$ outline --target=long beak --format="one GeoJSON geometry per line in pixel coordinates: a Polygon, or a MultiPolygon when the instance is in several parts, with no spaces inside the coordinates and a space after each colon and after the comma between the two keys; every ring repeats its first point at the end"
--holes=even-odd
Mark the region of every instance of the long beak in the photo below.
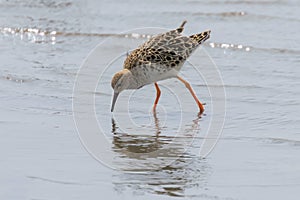
{"type": "Polygon", "coordinates": [[[113,112],[116,101],[119,94],[120,93],[114,92],[113,100],[112,101],[111,112],[113,112]]]}

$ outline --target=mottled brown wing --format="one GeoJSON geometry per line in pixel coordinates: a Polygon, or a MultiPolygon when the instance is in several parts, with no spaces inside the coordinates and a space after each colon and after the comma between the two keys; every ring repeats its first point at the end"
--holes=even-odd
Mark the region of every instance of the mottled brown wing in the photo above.
{"type": "Polygon", "coordinates": [[[126,60],[124,67],[128,69],[131,69],[138,65],[145,64],[145,63],[150,64],[156,64],[166,66],[167,69],[170,69],[179,65],[183,64],[197,46],[197,43],[190,38],[185,36],[177,35],[177,37],[171,37],[173,38],[165,37],[161,37],[151,41],[144,44],[139,48],[133,51],[126,60]]]}
{"type": "MultiPolygon", "coordinates": [[[[159,55],[157,54],[161,54],[160,56],[161,58],[165,58],[167,56],[163,54],[168,54],[172,51],[171,50],[167,50],[163,52],[163,49],[168,49],[167,47],[161,48],[159,47],[168,46],[168,41],[171,41],[178,37],[182,36],[180,34],[183,30],[183,26],[185,25],[186,21],[184,21],[179,28],[169,31],[165,33],[159,34],[151,38],[146,42],[136,49],[129,54],[124,63],[124,68],[129,70],[133,68],[137,65],[146,61],[147,62],[154,62],[156,63],[161,61],[162,60],[158,59],[159,55]]],[[[170,44],[170,49],[172,45],[173,44],[170,44]]]]}

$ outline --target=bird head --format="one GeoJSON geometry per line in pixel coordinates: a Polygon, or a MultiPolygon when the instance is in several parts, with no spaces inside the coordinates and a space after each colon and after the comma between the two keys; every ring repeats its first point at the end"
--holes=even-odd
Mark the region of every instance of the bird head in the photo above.
{"type": "Polygon", "coordinates": [[[123,69],[115,74],[112,79],[111,83],[112,89],[113,87],[114,93],[112,103],[111,112],[113,112],[116,101],[119,94],[121,92],[126,89],[129,89],[132,77],[132,73],[127,69],[123,69]]]}

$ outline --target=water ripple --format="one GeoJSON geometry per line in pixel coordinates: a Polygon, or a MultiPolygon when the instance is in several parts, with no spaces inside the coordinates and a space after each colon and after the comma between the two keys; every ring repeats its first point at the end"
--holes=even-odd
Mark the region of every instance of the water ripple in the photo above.
{"type": "Polygon", "coordinates": [[[28,77],[20,77],[16,75],[9,74],[7,75],[0,76],[0,79],[9,81],[19,83],[31,82],[36,80],[40,80],[38,78],[28,77]]]}
{"type": "Polygon", "coordinates": [[[21,7],[38,8],[66,8],[72,6],[73,3],[71,2],[59,2],[50,0],[44,1],[46,0],[41,0],[35,1],[37,0],[26,1],[18,0],[16,1],[10,1],[12,2],[5,1],[5,3],[1,3],[0,5],[2,6],[9,7],[21,7]]]}
{"type": "MultiPolygon", "coordinates": [[[[51,30],[44,30],[37,28],[13,28],[7,27],[1,28],[0,26],[0,34],[7,36],[15,36],[20,38],[18,39],[36,43],[49,43],[54,44],[63,42],[56,39],[59,37],[115,37],[124,38],[145,39],[150,39],[153,35],[148,34],[128,33],[130,34],[104,33],[93,33],[71,32],[66,32],[51,30]]],[[[265,47],[267,48],[256,47],[248,45],[218,42],[210,42],[203,45],[212,48],[218,48],[222,49],[235,50],[247,52],[254,50],[271,52],[272,53],[280,53],[278,54],[284,53],[295,54],[299,55],[300,51],[298,50],[287,49],[277,48],[271,48],[265,47]]]]}
{"type": "MultiPolygon", "coordinates": [[[[255,5],[269,5],[280,4],[284,4],[284,1],[278,0],[254,0],[256,1],[250,0],[240,0],[242,1],[235,0],[219,1],[213,0],[215,1],[208,1],[205,3],[212,4],[238,4],[255,5]]],[[[187,2],[193,4],[203,2],[199,1],[191,0],[187,2]]]]}
{"type": "Polygon", "coordinates": [[[45,182],[53,183],[57,184],[70,185],[88,185],[90,184],[85,184],[77,182],[69,181],[64,181],[51,179],[47,178],[32,176],[28,176],[26,177],[33,180],[37,180],[45,182]]]}

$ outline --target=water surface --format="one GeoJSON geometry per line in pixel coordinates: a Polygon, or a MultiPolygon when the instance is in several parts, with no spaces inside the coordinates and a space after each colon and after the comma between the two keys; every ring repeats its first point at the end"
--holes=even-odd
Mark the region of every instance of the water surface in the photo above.
{"type": "MultiPolygon", "coordinates": [[[[299,118],[300,76],[299,65],[300,61],[299,34],[300,28],[299,4],[297,0],[233,1],[153,1],[149,2],[133,1],[67,1],[63,0],[37,1],[0,1],[0,85],[1,131],[0,198],[5,199],[118,199],[174,199],[295,199],[299,196],[300,176],[300,124],[299,118]],[[207,29],[212,29],[212,37],[203,47],[217,65],[222,75],[226,92],[226,121],[221,139],[213,152],[205,159],[199,159],[199,150],[212,116],[209,92],[203,80],[187,64],[181,72],[190,82],[197,93],[206,104],[207,114],[198,119],[194,103],[183,85],[173,79],[161,82],[163,92],[157,117],[149,114],[155,93],[154,87],[149,85],[134,93],[129,101],[129,114],[139,128],[135,130],[123,123],[128,111],[120,105],[126,101],[126,93],[119,99],[115,116],[100,114],[109,110],[111,90],[109,85],[110,73],[105,75],[95,94],[97,115],[103,122],[104,131],[109,140],[116,164],[120,166],[121,170],[113,170],[95,161],[85,150],[79,140],[72,117],[72,92],[76,74],[83,60],[96,45],[109,37],[118,42],[106,51],[112,53],[119,48],[126,48],[133,39],[138,45],[146,40],[150,33],[128,35],[122,32],[142,27],[158,27],[170,29],[177,27],[184,19],[188,20],[184,34],[190,34],[207,29]],[[165,159],[181,156],[168,166],[155,170],[156,159],[129,157],[125,152],[150,152],[170,144],[174,138],[181,115],[175,96],[168,88],[183,96],[186,103],[183,136],[170,147],[170,154],[160,156],[165,159]],[[181,155],[182,145],[191,142],[187,151],[181,155]]],[[[123,56],[120,58],[112,70],[120,70],[123,56]]],[[[99,57],[99,67],[104,67],[99,57]]]]}

